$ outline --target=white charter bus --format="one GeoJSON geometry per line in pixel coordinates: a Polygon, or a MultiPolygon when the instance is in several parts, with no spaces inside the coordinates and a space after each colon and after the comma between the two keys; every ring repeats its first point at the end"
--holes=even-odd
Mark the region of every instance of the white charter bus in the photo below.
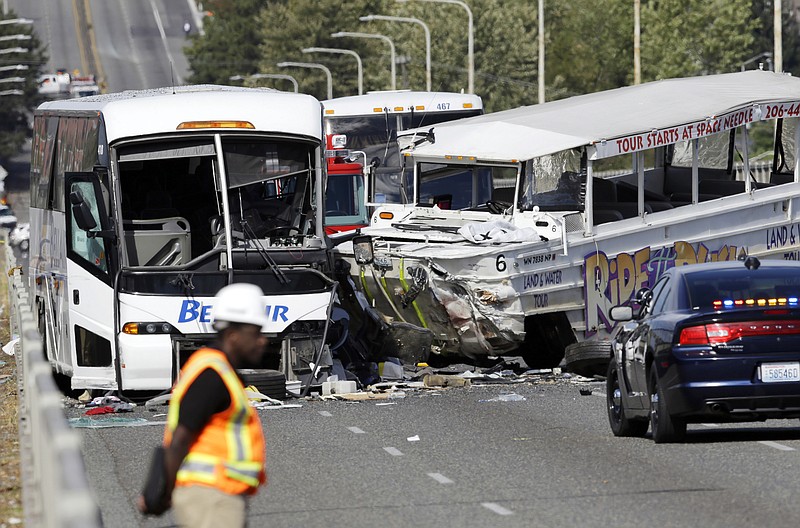
{"type": "Polygon", "coordinates": [[[371,206],[387,203],[407,203],[412,182],[404,177],[397,141],[398,132],[483,114],[482,99],[477,95],[445,92],[379,91],[357,96],[342,97],[323,101],[325,129],[329,145],[325,221],[329,231],[339,231],[368,225],[371,206]],[[361,167],[347,161],[359,162],[369,166],[366,182],[361,167]]]}
{"type": "Polygon", "coordinates": [[[214,294],[232,281],[258,284],[265,293],[273,358],[287,346],[296,351],[317,350],[326,328],[334,284],[324,273],[330,269],[329,253],[323,241],[322,203],[323,181],[322,107],[314,97],[266,90],[215,86],[193,86],[126,92],[44,103],[35,111],[31,171],[31,207],[30,276],[47,356],[55,371],[70,377],[72,389],[168,390],[188,356],[215,336],[210,324],[214,294]]]}

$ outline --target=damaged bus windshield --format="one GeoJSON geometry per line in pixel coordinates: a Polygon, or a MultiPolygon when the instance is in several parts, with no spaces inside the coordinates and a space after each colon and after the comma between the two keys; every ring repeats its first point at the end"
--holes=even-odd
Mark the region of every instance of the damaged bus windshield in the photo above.
{"type": "MultiPolygon", "coordinates": [[[[150,141],[123,146],[117,148],[119,164],[122,222],[130,242],[127,246],[127,263],[132,266],[171,266],[184,264],[212,250],[218,242],[223,222],[222,171],[213,136],[200,136],[188,140],[150,141]],[[175,228],[166,230],[162,241],[173,250],[165,253],[164,246],[155,241],[157,231],[165,231],[166,223],[175,228]]],[[[284,140],[272,140],[250,136],[232,136],[220,135],[228,193],[227,197],[233,234],[243,236],[245,226],[251,237],[262,237],[292,229],[294,234],[306,234],[311,224],[307,222],[301,226],[300,217],[309,215],[313,204],[310,181],[314,144],[284,140]]]]}

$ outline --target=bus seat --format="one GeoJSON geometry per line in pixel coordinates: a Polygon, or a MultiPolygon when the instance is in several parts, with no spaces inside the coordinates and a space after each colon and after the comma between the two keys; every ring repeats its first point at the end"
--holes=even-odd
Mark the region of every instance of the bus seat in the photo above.
{"type": "Polygon", "coordinates": [[[618,198],[616,184],[611,180],[600,178],[593,178],[593,202],[603,202],[610,203],[617,202],[618,198]]]}
{"type": "MultiPolygon", "coordinates": [[[[632,218],[638,216],[639,213],[638,208],[638,204],[633,202],[618,202],[614,203],[604,202],[595,202],[594,207],[598,210],[616,210],[621,214],[623,218],[632,218]]],[[[652,213],[652,208],[646,203],[643,210],[647,213],[652,213]]]]}
{"type": "Polygon", "coordinates": [[[650,212],[658,212],[672,209],[674,208],[673,204],[668,201],[645,201],[645,206],[650,208],[650,212]]]}
{"type": "MultiPolygon", "coordinates": [[[[746,181],[734,180],[730,181],[726,180],[702,180],[698,182],[699,193],[711,193],[723,196],[729,196],[744,193],[746,186],[746,181]]],[[[750,188],[755,189],[764,188],[773,186],[774,184],[762,182],[753,182],[750,188]]]]}
{"type": "MultiPolygon", "coordinates": [[[[691,193],[673,193],[670,197],[670,201],[674,207],[692,204],[692,197],[691,193]]],[[[698,201],[702,202],[720,198],[721,196],[717,194],[699,193],[698,197],[698,201]]]]}
{"type": "MultiPolygon", "coordinates": [[[[619,201],[625,201],[636,202],[638,199],[638,189],[636,185],[623,181],[617,181],[616,186],[617,195],[619,201]]],[[[644,194],[645,201],[650,202],[668,202],[668,197],[660,193],[645,189],[644,194]]]]}
{"type": "Polygon", "coordinates": [[[777,185],[794,182],[794,174],[790,173],[779,173],[771,172],[770,177],[770,184],[777,185]]]}
{"type": "Polygon", "coordinates": [[[596,225],[622,220],[624,219],[622,213],[616,210],[610,209],[595,209],[593,212],[593,224],[596,225]]]}
{"type": "Polygon", "coordinates": [[[168,219],[132,220],[124,222],[124,232],[125,244],[130,266],[159,266],[184,264],[191,259],[191,234],[189,223],[186,219],[173,217],[168,219]]]}
{"type": "Polygon", "coordinates": [[[514,204],[514,197],[515,187],[497,187],[492,190],[491,200],[495,202],[500,202],[510,204],[514,204]]]}
{"type": "MultiPolygon", "coordinates": [[[[692,171],[692,167],[683,167],[665,166],[664,185],[664,194],[669,195],[676,193],[691,193],[692,171]]],[[[731,181],[734,175],[729,173],[724,169],[701,168],[698,169],[698,181],[709,180],[726,180],[731,181]]]]}

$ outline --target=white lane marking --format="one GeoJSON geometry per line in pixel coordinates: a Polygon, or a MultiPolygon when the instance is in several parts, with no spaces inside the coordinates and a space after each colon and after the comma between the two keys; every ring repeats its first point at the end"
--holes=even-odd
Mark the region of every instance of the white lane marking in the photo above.
{"type": "Polygon", "coordinates": [[[347,429],[356,434],[365,434],[365,432],[361,429],[357,427],[353,426],[351,427],[347,427],[349,428],[347,429]]]}
{"type": "Polygon", "coordinates": [[[720,425],[715,423],[704,423],[700,424],[700,425],[711,428],[716,428],[720,427],[720,425]]]}
{"type": "Polygon", "coordinates": [[[606,393],[603,391],[598,390],[596,391],[593,390],[592,394],[596,396],[605,398],[606,397],[606,393]]]}
{"type": "Polygon", "coordinates": [[[499,515],[512,515],[513,513],[512,511],[507,509],[503,507],[498,504],[489,502],[484,502],[486,503],[481,503],[482,506],[499,515]]]}
{"type": "Polygon", "coordinates": [[[442,484],[451,484],[454,482],[453,481],[440,473],[427,473],[428,476],[432,478],[438,482],[442,484]]]}
{"type": "Polygon", "coordinates": [[[759,443],[763,444],[763,445],[784,451],[793,451],[796,449],[795,448],[771,441],[760,441],[759,443]]]}
{"type": "Polygon", "coordinates": [[[388,453],[393,456],[403,456],[403,453],[396,448],[392,447],[384,447],[383,449],[388,453]]]}
{"type": "Polygon", "coordinates": [[[321,416],[328,417],[332,417],[332,415],[330,412],[326,411],[318,411],[318,412],[321,416]]]}

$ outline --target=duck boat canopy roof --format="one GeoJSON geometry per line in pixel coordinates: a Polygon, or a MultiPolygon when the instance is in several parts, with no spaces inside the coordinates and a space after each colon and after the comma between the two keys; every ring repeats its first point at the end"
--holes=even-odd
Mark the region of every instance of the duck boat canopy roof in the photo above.
{"type": "Polygon", "coordinates": [[[800,117],[800,79],[784,74],[755,70],[726,74],[663,80],[467,118],[405,133],[399,139],[406,152],[418,157],[473,159],[478,161],[515,162],[530,159],[578,147],[587,146],[589,159],[598,159],[649,149],[683,140],[699,138],[756,121],[788,117],[800,117]]]}

